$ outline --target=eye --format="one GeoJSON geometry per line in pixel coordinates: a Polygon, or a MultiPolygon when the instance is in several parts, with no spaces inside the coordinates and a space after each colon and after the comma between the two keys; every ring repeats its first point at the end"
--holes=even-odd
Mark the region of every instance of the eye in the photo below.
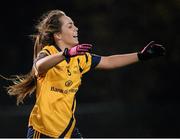
{"type": "Polygon", "coordinates": [[[72,25],[69,25],[68,28],[71,29],[72,27],[72,25]]]}

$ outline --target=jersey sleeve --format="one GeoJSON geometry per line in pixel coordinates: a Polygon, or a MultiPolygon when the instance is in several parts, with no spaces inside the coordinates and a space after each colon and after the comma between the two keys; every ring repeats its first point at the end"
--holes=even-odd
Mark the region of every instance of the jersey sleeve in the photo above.
{"type": "Polygon", "coordinates": [[[33,67],[35,71],[35,75],[38,76],[38,70],[37,72],[36,62],[41,59],[49,55],[51,55],[50,51],[46,48],[48,47],[44,47],[38,54],[36,59],[35,59],[33,63],[33,67]]]}
{"type": "Polygon", "coordinates": [[[95,68],[99,63],[101,59],[101,56],[93,54],[91,54],[92,57],[91,70],[95,68]]]}
{"type": "Polygon", "coordinates": [[[44,47],[38,54],[36,59],[34,60],[34,64],[35,63],[39,60],[49,55],[51,55],[50,51],[46,48],[48,47],[44,47]]]}
{"type": "Polygon", "coordinates": [[[80,57],[82,58],[78,59],[78,61],[81,73],[82,74],[83,74],[89,71],[89,70],[93,70],[99,63],[101,59],[101,56],[93,54],[87,53],[84,55],[80,57]]]}

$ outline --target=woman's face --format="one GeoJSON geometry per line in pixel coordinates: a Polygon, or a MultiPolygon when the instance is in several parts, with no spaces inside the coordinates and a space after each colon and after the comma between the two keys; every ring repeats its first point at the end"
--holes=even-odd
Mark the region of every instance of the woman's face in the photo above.
{"type": "Polygon", "coordinates": [[[79,43],[78,38],[78,29],[74,24],[74,23],[71,18],[65,15],[66,16],[62,16],[60,19],[62,23],[62,26],[60,34],[59,32],[60,37],[60,41],[61,45],[63,45],[67,47],[71,47],[78,44],[79,43]]]}

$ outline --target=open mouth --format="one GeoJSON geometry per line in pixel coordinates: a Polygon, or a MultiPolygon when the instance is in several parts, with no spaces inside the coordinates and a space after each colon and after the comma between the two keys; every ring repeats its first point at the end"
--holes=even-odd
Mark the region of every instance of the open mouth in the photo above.
{"type": "Polygon", "coordinates": [[[78,36],[74,36],[72,37],[78,39],[78,36]]]}

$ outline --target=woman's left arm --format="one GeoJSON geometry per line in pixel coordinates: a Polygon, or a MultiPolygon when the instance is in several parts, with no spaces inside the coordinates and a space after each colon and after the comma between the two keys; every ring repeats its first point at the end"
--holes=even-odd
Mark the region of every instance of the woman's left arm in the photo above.
{"type": "Polygon", "coordinates": [[[132,53],[128,54],[115,55],[109,56],[102,56],[100,61],[98,65],[95,67],[98,69],[113,69],[122,67],[127,65],[132,64],[139,61],[143,61],[147,60],[161,56],[164,56],[166,52],[164,47],[162,45],[158,44],[157,44],[153,41],[152,41],[147,45],[139,52],[132,53]]]}
{"type": "Polygon", "coordinates": [[[101,60],[99,64],[96,67],[96,69],[113,69],[118,68],[131,64],[135,63],[139,61],[137,54],[138,53],[132,53],[128,54],[122,54],[118,55],[106,56],[101,56],[101,60]]]}

